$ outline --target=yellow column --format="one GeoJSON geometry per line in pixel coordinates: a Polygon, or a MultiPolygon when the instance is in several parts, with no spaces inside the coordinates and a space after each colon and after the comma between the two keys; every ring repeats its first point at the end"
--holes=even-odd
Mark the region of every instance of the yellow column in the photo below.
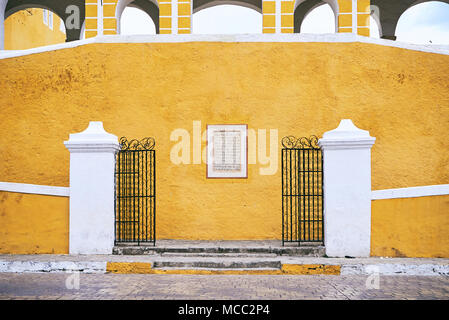
{"type": "Polygon", "coordinates": [[[294,7],[295,1],[293,0],[282,0],[281,3],[281,33],[293,33],[294,31],[294,7]]]}
{"type": "Polygon", "coordinates": [[[353,27],[352,29],[353,23],[353,10],[352,3],[353,5],[353,0],[338,0],[339,7],[338,18],[338,32],[341,33],[352,33],[353,31],[353,27]]]}
{"type": "Polygon", "coordinates": [[[357,7],[357,34],[370,37],[370,0],[358,0],[357,7]]]}
{"type": "Polygon", "coordinates": [[[117,0],[103,0],[103,34],[106,35],[114,35],[118,33],[117,28],[116,12],[117,0]]]}
{"type": "Polygon", "coordinates": [[[192,7],[193,1],[191,0],[178,0],[178,34],[188,34],[192,33],[192,7]]]}
{"type": "Polygon", "coordinates": [[[159,0],[159,26],[160,34],[171,34],[172,32],[172,13],[173,11],[172,0],[163,0],[159,0]]]}
{"type": "Polygon", "coordinates": [[[272,0],[263,0],[262,4],[263,24],[263,28],[262,32],[265,33],[276,33],[276,1],[272,0]]]}
{"type": "Polygon", "coordinates": [[[357,34],[365,36],[369,36],[369,29],[370,7],[370,0],[338,0],[339,7],[338,18],[338,32],[343,33],[345,32],[357,34]]]}
{"type": "Polygon", "coordinates": [[[89,38],[97,36],[98,24],[97,14],[98,14],[97,0],[85,0],[85,38],[89,38]]]}

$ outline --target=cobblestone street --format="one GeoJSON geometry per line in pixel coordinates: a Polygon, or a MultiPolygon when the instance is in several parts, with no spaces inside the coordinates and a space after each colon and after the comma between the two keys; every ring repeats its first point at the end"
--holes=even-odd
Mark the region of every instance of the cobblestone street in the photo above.
{"type": "Polygon", "coordinates": [[[449,299],[449,277],[441,276],[380,276],[379,289],[366,287],[368,276],[327,276],[323,275],[315,276],[310,275],[300,276],[261,276],[251,275],[247,276],[215,275],[211,276],[191,275],[150,275],[98,274],[42,273],[0,273],[0,299],[158,299],[320,299],[449,299]],[[79,275],[79,289],[76,288],[79,275]]]}

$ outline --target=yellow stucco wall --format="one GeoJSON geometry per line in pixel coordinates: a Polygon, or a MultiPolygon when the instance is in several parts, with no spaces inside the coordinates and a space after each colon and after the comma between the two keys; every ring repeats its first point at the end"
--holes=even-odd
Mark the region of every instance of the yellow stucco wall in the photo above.
{"type": "Polygon", "coordinates": [[[43,9],[38,9],[32,8],[30,9],[20,11],[8,17],[5,21],[5,49],[10,50],[17,50],[26,49],[65,42],[66,37],[65,33],[60,30],[61,19],[55,14],[53,14],[53,29],[50,29],[49,26],[44,24],[43,19],[43,9]]]}
{"type": "Polygon", "coordinates": [[[63,197],[5,192],[0,191],[0,254],[24,254],[47,253],[61,254],[68,253],[69,203],[69,197],[63,197]]]}
{"type": "Polygon", "coordinates": [[[292,134],[301,136],[318,135],[337,126],[341,119],[350,118],[359,127],[370,131],[377,139],[372,152],[373,190],[449,183],[448,139],[449,119],[449,56],[367,44],[339,43],[154,43],[150,44],[92,44],[71,49],[0,60],[0,87],[5,88],[0,100],[4,116],[0,118],[0,127],[4,128],[0,137],[0,181],[66,186],[69,182],[69,153],[62,144],[69,134],[84,130],[90,120],[102,120],[108,132],[132,138],[155,136],[157,145],[157,239],[279,239],[281,235],[281,183],[280,170],[274,175],[259,175],[260,165],[249,165],[249,179],[206,179],[206,164],[176,166],[170,162],[170,149],[175,143],[170,140],[170,133],[179,127],[192,132],[192,121],[200,120],[204,131],[207,124],[244,123],[251,129],[279,129],[279,138],[292,134]]]}
{"type": "Polygon", "coordinates": [[[413,198],[378,200],[372,201],[372,219],[371,256],[404,257],[449,257],[449,195],[443,196],[434,196],[413,198]]]}

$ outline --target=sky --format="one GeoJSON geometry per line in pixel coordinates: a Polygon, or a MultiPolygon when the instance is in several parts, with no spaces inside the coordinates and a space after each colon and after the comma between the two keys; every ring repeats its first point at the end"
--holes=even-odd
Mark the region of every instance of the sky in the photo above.
{"type": "MultiPolygon", "coordinates": [[[[430,43],[437,44],[449,44],[449,4],[435,1],[431,1],[417,5],[407,10],[400,18],[396,31],[397,41],[422,44],[430,43]]],[[[199,11],[193,15],[193,34],[225,34],[248,33],[260,33],[262,29],[262,15],[253,9],[232,5],[220,5],[199,11]]],[[[335,18],[329,5],[323,5],[312,11],[305,19],[301,29],[301,33],[335,33],[335,18]]],[[[122,34],[155,34],[155,27],[148,15],[139,9],[127,7],[122,15],[121,26],[122,34]]],[[[376,22],[371,18],[371,37],[379,37],[376,22]]]]}

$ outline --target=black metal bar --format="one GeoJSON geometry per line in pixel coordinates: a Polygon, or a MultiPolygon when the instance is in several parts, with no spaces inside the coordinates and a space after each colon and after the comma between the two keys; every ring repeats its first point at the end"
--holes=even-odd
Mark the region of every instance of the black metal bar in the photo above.
{"type": "Polygon", "coordinates": [[[115,222],[116,226],[115,235],[115,243],[122,242],[130,242],[139,244],[151,242],[155,245],[155,169],[156,171],[155,162],[154,139],[150,138],[146,138],[140,141],[136,140],[127,141],[126,138],[120,138],[121,150],[117,153],[115,196],[115,222]]]}
{"type": "MultiPolygon", "coordinates": [[[[291,154],[292,150],[290,148],[289,153],[289,174],[290,190],[290,194],[292,194],[292,159],[291,154]]],[[[290,216],[290,241],[292,241],[292,210],[292,199],[290,196],[290,206],[289,210],[290,216]]]]}
{"type": "MultiPolygon", "coordinates": [[[[299,173],[299,164],[300,164],[297,150],[294,150],[295,158],[295,210],[295,240],[298,241],[299,237],[299,227],[298,229],[300,219],[299,215],[298,204],[298,202],[300,206],[298,187],[299,173]]],[[[299,241],[298,244],[299,246],[299,241]]]]}
{"type": "Polygon", "coordinates": [[[148,151],[145,151],[145,197],[146,195],[145,202],[145,240],[148,241],[148,158],[147,160],[148,151]]]}
{"type": "Polygon", "coordinates": [[[322,152],[317,143],[319,139],[313,136],[309,139],[305,138],[296,139],[291,136],[282,139],[281,162],[282,206],[282,242],[283,246],[287,242],[297,242],[299,246],[303,242],[316,242],[323,243],[323,216],[324,212],[323,205],[323,183],[322,152]]]}
{"type": "Polygon", "coordinates": [[[281,195],[282,203],[282,244],[284,247],[284,227],[285,229],[284,220],[284,179],[284,175],[285,177],[284,170],[284,157],[285,149],[282,149],[281,152],[281,171],[282,175],[281,177],[282,191],[281,189],[282,197],[281,195]]]}
{"type": "Polygon", "coordinates": [[[154,150],[152,151],[153,155],[153,159],[152,157],[153,165],[153,172],[152,170],[153,176],[153,193],[154,197],[152,201],[153,203],[153,222],[152,226],[153,230],[153,242],[155,245],[156,237],[156,151],[154,150]]]}
{"type": "MultiPolygon", "coordinates": [[[[310,240],[310,234],[311,236],[310,229],[310,172],[308,172],[307,175],[307,194],[308,212],[307,222],[308,228],[308,240],[310,240]]],[[[311,168],[310,167],[310,150],[307,150],[307,169],[311,168]]]]}
{"type": "Polygon", "coordinates": [[[323,165],[324,159],[323,161],[324,155],[325,154],[321,153],[321,195],[322,195],[321,200],[321,238],[324,243],[324,169],[323,165]]]}

